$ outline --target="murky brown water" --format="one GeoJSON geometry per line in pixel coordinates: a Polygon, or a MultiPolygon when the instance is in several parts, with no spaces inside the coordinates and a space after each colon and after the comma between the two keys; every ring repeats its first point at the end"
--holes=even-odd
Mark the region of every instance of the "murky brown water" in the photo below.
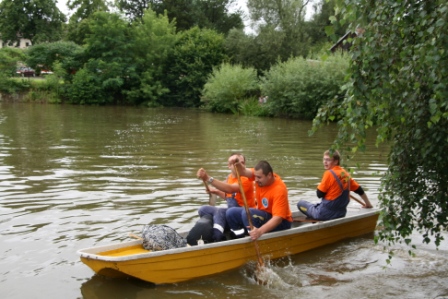
{"type": "MultiPolygon", "coordinates": [[[[392,267],[385,268],[387,255],[382,246],[373,244],[373,235],[350,240],[273,262],[272,267],[283,283],[267,288],[256,284],[247,273],[250,266],[204,279],[172,285],[155,286],[135,280],[112,280],[97,276],[79,260],[76,251],[81,248],[127,240],[130,232],[138,233],[145,223],[165,223],[177,229],[185,229],[196,221],[198,207],[209,202],[202,183],[195,176],[198,167],[204,167],[216,178],[224,178],[227,173],[226,161],[230,152],[240,151],[246,154],[249,166],[261,159],[270,161],[275,171],[280,174],[288,186],[292,209],[300,198],[315,200],[315,188],[323,172],[321,161],[322,153],[335,137],[335,127],[331,126],[310,139],[307,134],[312,123],[292,120],[257,118],[210,114],[191,110],[37,105],[0,103],[0,293],[3,298],[221,298],[357,298],[432,298],[448,296],[448,246],[445,242],[437,252],[432,246],[420,247],[414,259],[407,254],[407,248],[398,245],[392,267]]],[[[380,174],[385,168],[387,148],[377,149],[370,143],[366,154],[357,157],[350,165],[361,164],[356,177],[376,205],[380,174]]]]}

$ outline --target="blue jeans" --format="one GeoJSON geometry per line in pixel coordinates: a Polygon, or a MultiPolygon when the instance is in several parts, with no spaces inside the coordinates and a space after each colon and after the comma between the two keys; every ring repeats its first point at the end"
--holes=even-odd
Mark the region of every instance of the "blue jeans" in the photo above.
{"type": "MultiPolygon", "coordinates": [[[[226,217],[227,223],[230,228],[236,237],[242,237],[247,232],[247,228],[250,227],[245,208],[241,207],[233,207],[228,209],[227,208],[226,217]]],[[[262,226],[272,218],[271,214],[254,208],[250,208],[249,211],[251,215],[251,220],[254,226],[258,228],[262,226]]],[[[291,222],[284,219],[272,232],[277,231],[288,229],[291,227],[291,222]]]]}

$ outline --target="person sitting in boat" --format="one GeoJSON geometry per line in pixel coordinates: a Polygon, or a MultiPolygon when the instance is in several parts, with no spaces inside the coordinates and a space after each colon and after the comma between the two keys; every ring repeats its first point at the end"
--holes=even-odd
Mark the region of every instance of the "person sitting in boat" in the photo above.
{"type": "MultiPolygon", "coordinates": [[[[237,158],[245,165],[245,157],[239,153],[232,153],[229,159],[228,167],[231,172],[227,177],[225,181],[220,181],[208,175],[205,169],[200,168],[197,173],[197,177],[210,184],[209,192],[218,196],[227,201],[227,208],[211,206],[203,206],[199,208],[198,213],[201,218],[206,215],[213,215],[213,241],[221,241],[225,239],[224,232],[227,227],[226,222],[226,209],[232,207],[237,207],[244,206],[244,204],[240,191],[237,177],[236,176],[234,166],[230,161],[237,158]]],[[[254,192],[253,182],[252,182],[247,178],[242,178],[242,183],[248,206],[255,207],[254,192]]]]}
{"type": "Polygon", "coordinates": [[[353,179],[347,171],[340,166],[340,153],[336,150],[332,151],[328,150],[324,152],[323,159],[323,164],[326,171],[324,173],[321,181],[317,188],[317,197],[322,199],[320,203],[311,203],[304,200],[300,200],[297,205],[298,209],[308,217],[317,220],[327,220],[345,217],[347,211],[347,207],[350,200],[350,191],[353,191],[362,197],[365,204],[364,208],[372,208],[372,206],[362,187],[353,179]]]}
{"type": "MultiPolygon", "coordinates": [[[[291,228],[292,219],[292,215],[289,204],[287,188],[280,176],[273,172],[271,165],[266,161],[259,161],[255,167],[250,169],[245,168],[244,164],[238,163],[235,164],[241,176],[248,177],[250,181],[256,181],[256,186],[255,199],[257,204],[257,208],[248,208],[253,226],[252,230],[248,231],[250,225],[245,208],[239,207],[233,207],[228,209],[226,213],[227,222],[231,230],[235,235],[236,238],[243,237],[247,231],[252,240],[256,240],[265,233],[270,232],[283,230],[291,228]]],[[[228,162],[233,163],[239,161],[234,158],[228,162]]]]}

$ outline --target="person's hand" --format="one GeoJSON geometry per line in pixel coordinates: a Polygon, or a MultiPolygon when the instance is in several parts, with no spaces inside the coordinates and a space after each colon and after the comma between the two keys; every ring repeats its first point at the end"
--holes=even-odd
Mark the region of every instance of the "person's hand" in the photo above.
{"type": "Polygon", "coordinates": [[[364,208],[373,208],[373,207],[370,202],[365,202],[365,206],[362,207],[364,208]]]}
{"type": "Polygon", "coordinates": [[[243,174],[245,170],[246,169],[244,165],[239,162],[238,161],[238,159],[236,159],[237,161],[238,162],[236,162],[233,164],[235,169],[236,169],[241,176],[242,172],[243,174]]]}
{"type": "Polygon", "coordinates": [[[209,187],[209,192],[207,193],[218,195],[219,197],[220,190],[217,189],[213,187],[209,187]]]}
{"type": "Polygon", "coordinates": [[[250,227],[248,227],[249,234],[252,240],[257,240],[260,236],[261,238],[262,233],[261,230],[255,227],[254,226],[252,230],[250,230],[250,227]]]}
{"type": "Polygon", "coordinates": [[[197,177],[201,179],[206,181],[208,178],[208,176],[206,170],[202,168],[200,168],[197,172],[197,177]]]}
{"type": "Polygon", "coordinates": [[[234,164],[239,162],[239,160],[237,156],[235,155],[231,157],[230,157],[228,161],[230,165],[231,164],[234,164]]]}

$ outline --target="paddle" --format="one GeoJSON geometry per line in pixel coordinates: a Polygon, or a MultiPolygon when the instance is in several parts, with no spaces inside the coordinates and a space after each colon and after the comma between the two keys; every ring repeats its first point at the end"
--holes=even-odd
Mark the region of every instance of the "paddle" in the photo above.
{"type": "Polygon", "coordinates": [[[352,195],[350,193],[350,198],[356,201],[362,205],[364,207],[365,207],[365,203],[360,200],[352,195]]]}
{"type": "MultiPolygon", "coordinates": [[[[244,206],[251,231],[254,228],[251,217],[249,209],[247,204],[247,200],[245,194],[241,179],[238,169],[235,164],[236,164],[235,162],[234,166],[237,177],[241,195],[243,199],[244,205],[244,206]]],[[[258,244],[256,240],[253,241],[253,242],[255,250],[256,250],[258,261],[257,267],[258,271],[262,271],[261,270],[264,266],[264,262],[262,258],[260,253],[258,244]]]]}
{"type": "Polygon", "coordinates": [[[139,240],[143,240],[143,238],[132,233],[129,233],[129,236],[139,240]]]}
{"type": "Polygon", "coordinates": [[[204,179],[203,182],[207,192],[209,193],[209,205],[211,206],[215,206],[216,200],[216,196],[215,198],[214,194],[210,193],[210,190],[206,181],[204,179]]]}

